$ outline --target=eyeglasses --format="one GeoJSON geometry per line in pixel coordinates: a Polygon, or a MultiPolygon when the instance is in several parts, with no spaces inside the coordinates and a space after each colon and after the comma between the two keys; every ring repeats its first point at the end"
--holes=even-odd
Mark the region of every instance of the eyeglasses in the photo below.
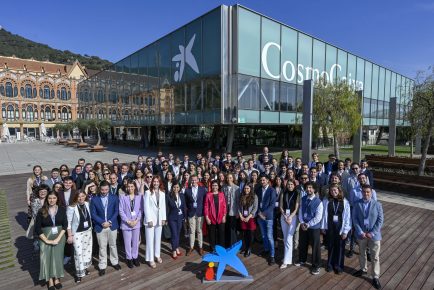
{"type": "Polygon", "coordinates": [[[303,180],[307,180],[309,178],[305,177],[300,178],[303,180]]]}
{"type": "Polygon", "coordinates": [[[152,178],[154,176],[150,175],[145,177],[149,178],[152,178]]]}
{"type": "Polygon", "coordinates": [[[358,170],[360,168],[356,167],[353,167],[352,170],[358,170]]]}
{"type": "Polygon", "coordinates": [[[105,173],[102,175],[110,175],[110,173],[105,173]]]}

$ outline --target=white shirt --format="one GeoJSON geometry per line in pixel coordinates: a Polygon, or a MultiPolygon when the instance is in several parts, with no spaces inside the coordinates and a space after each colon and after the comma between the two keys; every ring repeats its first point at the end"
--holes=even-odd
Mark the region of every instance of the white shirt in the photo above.
{"type": "Polygon", "coordinates": [[[198,187],[192,187],[192,196],[195,201],[197,200],[198,187]]]}
{"type": "Polygon", "coordinates": [[[69,201],[71,193],[71,189],[70,189],[66,191],[64,191],[64,194],[66,206],[69,206],[69,201]]]}

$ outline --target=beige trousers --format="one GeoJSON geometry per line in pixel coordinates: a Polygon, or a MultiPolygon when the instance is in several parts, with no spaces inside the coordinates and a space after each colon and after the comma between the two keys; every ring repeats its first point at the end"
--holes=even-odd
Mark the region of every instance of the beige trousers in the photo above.
{"type": "Polygon", "coordinates": [[[366,248],[369,247],[371,256],[372,273],[372,277],[378,279],[380,275],[380,262],[379,258],[380,248],[381,241],[374,241],[371,239],[366,238],[361,240],[359,239],[358,241],[360,253],[359,258],[359,262],[360,266],[363,271],[367,272],[367,261],[366,248]]]}
{"type": "Polygon", "coordinates": [[[197,236],[200,249],[201,248],[203,247],[203,235],[202,231],[203,221],[204,217],[199,217],[193,216],[195,217],[188,218],[189,228],[190,233],[189,234],[190,248],[192,249],[194,248],[195,238],[195,234],[197,231],[197,236]]]}

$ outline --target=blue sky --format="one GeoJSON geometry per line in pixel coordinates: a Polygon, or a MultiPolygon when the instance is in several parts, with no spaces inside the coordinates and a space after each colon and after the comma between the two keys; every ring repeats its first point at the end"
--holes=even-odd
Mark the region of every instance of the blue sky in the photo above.
{"type": "Polygon", "coordinates": [[[35,41],[45,43],[55,48],[91,55],[96,55],[114,62],[188,22],[220,4],[241,4],[268,16],[375,62],[410,77],[414,77],[417,71],[434,64],[434,1],[430,0],[375,0],[354,1],[336,0],[321,1],[261,0],[240,1],[184,0],[175,1],[163,0],[156,1],[146,0],[114,0],[36,1],[25,0],[2,2],[0,24],[7,30],[35,41]]]}

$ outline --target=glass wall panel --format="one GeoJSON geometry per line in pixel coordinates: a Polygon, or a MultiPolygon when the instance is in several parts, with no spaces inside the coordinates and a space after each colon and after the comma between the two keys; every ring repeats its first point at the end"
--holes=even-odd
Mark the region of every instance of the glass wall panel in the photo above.
{"type": "Polygon", "coordinates": [[[380,100],[384,100],[385,98],[385,69],[381,67],[379,71],[379,84],[378,99],[380,100]]]}
{"type": "Polygon", "coordinates": [[[355,81],[356,75],[356,58],[354,55],[350,54],[348,54],[347,73],[347,82],[355,91],[356,89],[356,79],[355,81]]]}
{"type": "Polygon", "coordinates": [[[221,9],[217,9],[203,17],[203,21],[202,32],[203,30],[202,39],[203,39],[202,44],[203,53],[202,62],[202,75],[219,75],[221,71],[221,9]]]}
{"type": "Polygon", "coordinates": [[[138,72],[138,52],[137,52],[133,54],[132,54],[130,58],[130,64],[131,64],[130,68],[130,72],[133,74],[137,74],[138,72]]]}
{"type": "Polygon", "coordinates": [[[391,71],[387,70],[386,69],[385,76],[385,101],[387,101],[387,103],[390,99],[390,95],[391,89],[390,91],[391,83],[391,71]]]}
{"type": "Polygon", "coordinates": [[[370,116],[370,99],[368,98],[363,98],[363,117],[365,118],[369,118],[370,116]]]}
{"type": "Polygon", "coordinates": [[[282,27],[281,38],[282,36],[281,51],[281,61],[282,75],[281,80],[285,82],[296,83],[297,77],[297,50],[298,42],[297,31],[286,27],[282,27]]]}
{"type": "Polygon", "coordinates": [[[371,63],[367,61],[365,63],[365,74],[364,93],[364,97],[369,98],[371,98],[372,80],[372,63],[371,63]]]}
{"type": "Polygon", "coordinates": [[[258,110],[260,109],[259,82],[259,78],[248,76],[242,75],[238,75],[238,109],[243,109],[258,110]]]}
{"type": "Polygon", "coordinates": [[[260,96],[261,104],[261,110],[270,111],[278,111],[279,109],[279,82],[265,79],[261,79],[261,98],[260,96]]]}
{"type": "Polygon", "coordinates": [[[260,54],[261,43],[260,39],[261,25],[261,17],[258,15],[241,8],[239,8],[238,11],[238,50],[238,73],[260,77],[260,54]]]}
{"type": "Polygon", "coordinates": [[[345,51],[338,49],[338,59],[337,76],[338,80],[344,81],[346,80],[347,70],[347,54],[345,51]]]}
{"type": "Polygon", "coordinates": [[[396,97],[396,80],[397,76],[396,73],[392,72],[391,75],[391,97],[396,97]]]}
{"type": "Polygon", "coordinates": [[[379,69],[378,65],[373,64],[372,75],[372,89],[371,98],[374,99],[378,99],[378,88],[379,80],[378,82],[379,76],[379,69]]]}
{"type": "Polygon", "coordinates": [[[186,59],[185,66],[185,79],[186,81],[199,78],[202,70],[202,23],[201,19],[197,19],[186,27],[186,42],[185,47],[186,51],[185,55],[186,59]],[[192,57],[189,57],[188,51],[190,47],[191,49],[192,57]]]}
{"type": "Polygon", "coordinates": [[[303,86],[301,85],[297,85],[296,100],[296,108],[297,112],[302,112],[303,108],[303,86]]]}
{"type": "Polygon", "coordinates": [[[357,58],[357,66],[356,85],[356,89],[357,91],[362,90],[364,90],[364,80],[365,66],[365,62],[363,59],[359,58],[357,58]]]}
{"type": "Polygon", "coordinates": [[[168,88],[172,82],[171,65],[171,41],[170,36],[168,36],[164,38],[159,42],[159,55],[158,53],[159,61],[158,60],[159,67],[159,80],[161,87],[168,88]]]}
{"type": "Polygon", "coordinates": [[[312,38],[304,34],[300,33],[298,35],[299,38],[298,43],[298,72],[297,83],[302,84],[304,80],[308,80],[312,78],[312,38]]]}
{"type": "Polygon", "coordinates": [[[324,74],[323,73],[325,69],[325,43],[321,41],[314,39],[313,44],[313,67],[312,78],[314,81],[318,81],[321,77],[325,78],[324,74]]]}
{"type": "Polygon", "coordinates": [[[326,47],[326,71],[328,74],[329,81],[335,82],[337,78],[337,70],[336,66],[337,58],[337,50],[336,48],[332,46],[327,44],[326,47]]]}
{"type": "Polygon", "coordinates": [[[295,112],[296,110],[296,85],[287,83],[281,82],[280,87],[280,111],[291,112],[295,112]]]}
{"type": "Polygon", "coordinates": [[[280,80],[280,24],[277,23],[266,18],[262,17],[262,28],[261,34],[262,38],[261,51],[262,51],[261,58],[261,77],[276,80],[280,80]]]}

